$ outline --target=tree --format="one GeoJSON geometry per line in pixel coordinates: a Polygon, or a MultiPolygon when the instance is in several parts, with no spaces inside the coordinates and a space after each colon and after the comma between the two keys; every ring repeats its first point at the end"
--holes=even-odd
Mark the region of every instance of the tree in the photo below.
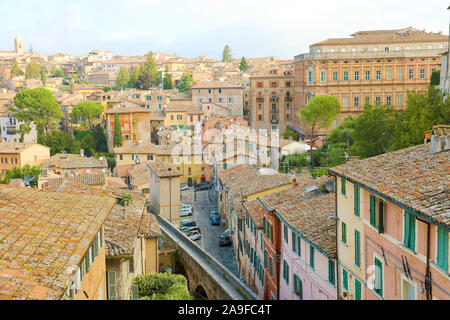
{"type": "Polygon", "coordinates": [[[89,101],[85,101],[85,102],[78,103],[73,109],[71,115],[71,121],[75,121],[80,118],[83,122],[88,124],[88,128],[92,128],[92,122],[94,119],[99,117],[102,113],[104,109],[102,105],[100,104],[89,101]]]}
{"type": "Polygon", "coordinates": [[[153,83],[154,83],[153,79],[152,79],[150,74],[146,73],[140,73],[137,83],[137,87],[142,90],[147,90],[151,88],[153,83]]]}
{"type": "Polygon", "coordinates": [[[245,58],[246,57],[242,57],[239,67],[240,71],[245,71],[249,69],[250,67],[247,62],[245,58]]]}
{"type": "Polygon", "coordinates": [[[440,84],[440,70],[437,70],[432,73],[430,81],[430,85],[435,86],[440,84]]]}
{"type": "Polygon", "coordinates": [[[121,127],[119,115],[117,112],[115,115],[115,118],[114,133],[113,142],[115,147],[121,147],[123,144],[123,140],[121,127]]]}
{"type": "Polygon", "coordinates": [[[336,97],[324,95],[325,96],[317,96],[311,99],[306,108],[300,109],[298,113],[298,117],[300,121],[305,123],[310,126],[311,130],[310,135],[311,138],[310,141],[311,164],[314,168],[314,154],[312,151],[312,145],[314,133],[316,129],[326,128],[330,126],[333,120],[336,118],[340,111],[340,106],[339,101],[336,97]]]}
{"type": "Polygon", "coordinates": [[[51,69],[50,71],[54,77],[64,77],[65,75],[63,70],[56,68],[51,69]]]}
{"type": "Polygon", "coordinates": [[[139,88],[146,90],[157,85],[159,75],[157,71],[157,67],[155,61],[154,61],[152,52],[149,52],[147,57],[147,61],[140,67],[138,80],[137,83],[139,88]]]}
{"type": "Polygon", "coordinates": [[[73,136],[69,132],[59,130],[55,130],[50,134],[43,134],[38,136],[38,143],[47,146],[51,148],[51,155],[59,153],[66,153],[79,154],[80,152],[81,146],[80,142],[75,140],[73,136]]]}
{"type": "Polygon", "coordinates": [[[40,71],[40,78],[43,84],[45,85],[46,81],[46,71],[47,71],[45,66],[42,65],[40,71]]]}
{"type": "Polygon", "coordinates": [[[0,184],[9,184],[11,179],[18,179],[31,178],[34,180],[30,182],[30,187],[37,187],[37,181],[41,173],[41,167],[39,166],[31,166],[27,164],[23,167],[15,167],[11,169],[7,170],[6,169],[5,175],[3,180],[0,180],[0,184]]]}
{"type": "Polygon", "coordinates": [[[168,70],[168,68],[166,65],[165,72],[163,80],[163,89],[168,90],[172,89],[172,79],[171,75],[168,70]]]}
{"type": "Polygon", "coordinates": [[[189,93],[190,85],[194,83],[193,79],[191,75],[192,74],[186,73],[188,74],[184,74],[178,83],[177,87],[179,92],[188,93],[189,93]]]}
{"type": "Polygon", "coordinates": [[[28,79],[39,79],[41,71],[41,67],[38,63],[34,62],[32,62],[28,64],[26,68],[25,77],[28,79]]]}
{"type": "Polygon", "coordinates": [[[140,69],[138,68],[132,68],[132,70],[130,74],[129,87],[132,88],[136,88],[138,87],[137,83],[139,78],[140,73],[140,69]]]}
{"type": "Polygon", "coordinates": [[[398,114],[398,122],[395,126],[395,133],[393,139],[392,149],[395,150],[412,146],[423,143],[424,132],[432,129],[436,125],[450,125],[450,99],[444,100],[444,94],[439,92],[431,85],[427,91],[418,92],[412,91],[407,91],[407,105],[404,111],[398,114]]]}
{"type": "Polygon", "coordinates": [[[130,80],[130,75],[127,69],[123,66],[122,65],[117,76],[115,84],[115,87],[119,89],[123,89],[129,86],[130,80]]]}
{"type": "Polygon", "coordinates": [[[18,63],[16,58],[14,58],[11,69],[11,74],[15,76],[19,76],[24,75],[24,73],[22,69],[18,66],[18,63]]]}
{"type": "Polygon", "coordinates": [[[222,61],[223,62],[230,62],[232,59],[232,55],[231,48],[227,45],[226,44],[223,50],[222,61]]]}
{"type": "Polygon", "coordinates": [[[139,275],[134,278],[133,283],[138,286],[138,293],[139,299],[146,300],[193,300],[193,297],[189,293],[187,284],[187,280],[183,275],[167,273],[155,273],[153,274],[139,275]]]}
{"type": "Polygon", "coordinates": [[[56,100],[52,92],[44,88],[37,88],[33,89],[26,89],[17,93],[14,99],[14,106],[10,107],[10,110],[15,118],[20,122],[24,122],[20,126],[24,128],[33,122],[36,126],[38,134],[47,133],[49,129],[56,127],[56,126],[64,116],[59,105],[56,100]]]}
{"type": "Polygon", "coordinates": [[[283,138],[285,139],[289,139],[291,136],[293,141],[297,141],[299,140],[299,136],[298,135],[295,131],[291,129],[287,129],[284,133],[283,138]]]}
{"type": "Polygon", "coordinates": [[[365,158],[375,156],[384,153],[392,151],[392,138],[394,134],[395,128],[398,123],[396,117],[397,112],[391,105],[377,106],[365,105],[363,114],[362,114],[354,119],[354,128],[353,135],[354,143],[350,150],[352,155],[356,155],[365,158]]]}

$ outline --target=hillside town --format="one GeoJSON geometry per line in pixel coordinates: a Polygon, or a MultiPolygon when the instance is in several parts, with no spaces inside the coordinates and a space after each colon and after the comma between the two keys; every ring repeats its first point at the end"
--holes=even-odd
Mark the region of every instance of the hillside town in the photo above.
{"type": "Polygon", "coordinates": [[[235,58],[226,44],[220,61],[207,56],[187,57],[155,51],[131,57],[95,48],[81,57],[67,53],[45,54],[24,49],[30,45],[17,36],[0,56],[0,299],[74,300],[203,299],[294,300],[450,300],[449,236],[450,228],[450,112],[449,35],[408,27],[392,30],[358,30],[338,38],[319,39],[287,61],[276,56],[235,58]],[[147,292],[150,282],[163,280],[174,284],[167,292],[147,292]]]}

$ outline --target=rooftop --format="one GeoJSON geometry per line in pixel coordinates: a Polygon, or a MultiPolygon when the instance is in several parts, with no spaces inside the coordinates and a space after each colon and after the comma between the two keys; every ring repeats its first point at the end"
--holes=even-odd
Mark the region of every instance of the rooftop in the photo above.
{"type": "Polygon", "coordinates": [[[181,176],[181,174],[178,169],[168,163],[164,162],[160,162],[158,161],[156,162],[148,162],[147,164],[150,169],[159,177],[161,177],[181,176]]]}
{"type": "Polygon", "coordinates": [[[380,194],[389,200],[397,203],[417,213],[424,215],[433,221],[446,227],[450,227],[450,150],[434,154],[430,154],[430,144],[427,143],[362,160],[349,162],[329,169],[330,173],[346,178],[380,194]]]}
{"type": "Polygon", "coordinates": [[[328,177],[322,177],[316,180],[308,178],[303,178],[299,181],[298,186],[289,189],[263,196],[260,199],[269,210],[275,210],[282,218],[289,225],[305,238],[324,252],[331,257],[336,257],[336,224],[335,220],[329,220],[328,217],[335,214],[335,192],[325,193],[318,190],[304,193],[308,188],[315,186],[319,187],[331,179],[328,177]]]}
{"type": "Polygon", "coordinates": [[[76,271],[96,234],[105,221],[115,202],[114,198],[108,196],[88,194],[42,191],[36,189],[4,186],[0,186],[0,298],[7,299],[60,299],[65,292],[69,279],[76,271]]]}
{"type": "Polygon", "coordinates": [[[19,153],[28,148],[34,145],[38,145],[49,149],[51,149],[47,147],[36,143],[31,142],[27,143],[23,142],[17,142],[7,141],[9,142],[3,141],[5,142],[0,142],[0,154],[15,154],[19,153]]]}
{"type": "Polygon", "coordinates": [[[230,82],[220,81],[206,81],[202,82],[198,82],[190,88],[195,89],[205,89],[224,88],[230,88],[243,89],[245,88],[240,85],[238,85],[230,82]]]}

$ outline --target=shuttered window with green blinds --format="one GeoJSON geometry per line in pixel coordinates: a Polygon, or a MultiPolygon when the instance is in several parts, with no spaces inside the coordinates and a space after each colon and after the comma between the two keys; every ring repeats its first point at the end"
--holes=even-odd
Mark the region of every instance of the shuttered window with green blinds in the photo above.
{"type": "Polygon", "coordinates": [[[405,211],[404,214],[404,246],[414,251],[415,251],[415,216],[409,212],[405,211]]]}
{"type": "Polygon", "coordinates": [[[355,265],[359,267],[360,267],[361,260],[360,253],[360,232],[356,230],[355,231],[355,265]]]}
{"type": "Polygon", "coordinates": [[[329,264],[328,269],[328,278],[329,282],[333,284],[333,285],[337,284],[335,282],[335,261],[329,259],[328,264],[329,264]]]}
{"type": "Polygon", "coordinates": [[[341,227],[342,230],[341,231],[342,233],[341,238],[344,243],[347,243],[347,236],[346,223],[342,222],[341,227]]]}
{"type": "Polygon", "coordinates": [[[310,245],[310,264],[311,268],[315,269],[314,268],[314,247],[310,245]]]}
{"type": "Polygon", "coordinates": [[[294,291],[295,295],[299,297],[299,299],[302,299],[302,282],[299,276],[295,274],[294,275],[294,291]]]}
{"type": "Polygon", "coordinates": [[[382,262],[376,258],[374,258],[375,270],[375,278],[374,291],[381,297],[383,297],[383,269],[382,262]]]}
{"type": "Polygon", "coordinates": [[[361,300],[361,284],[359,280],[355,279],[355,300],[361,300]]]}
{"type": "Polygon", "coordinates": [[[343,269],[343,288],[346,290],[348,290],[348,274],[347,270],[343,269]]]}
{"type": "Polygon", "coordinates": [[[359,186],[355,184],[354,187],[354,215],[358,217],[360,217],[360,190],[359,186]]]}
{"type": "Polygon", "coordinates": [[[346,194],[346,179],[342,178],[341,179],[341,194],[345,196],[346,194]]]}
{"type": "Polygon", "coordinates": [[[441,228],[437,227],[437,264],[442,268],[447,271],[448,271],[448,260],[449,246],[448,231],[445,230],[441,228]]]}
{"type": "Polygon", "coordinates": [[[375,227],[376,225],[375,208],[376,204],[376,200],[374,195],[370,195],[370,224],[375,227]]]}

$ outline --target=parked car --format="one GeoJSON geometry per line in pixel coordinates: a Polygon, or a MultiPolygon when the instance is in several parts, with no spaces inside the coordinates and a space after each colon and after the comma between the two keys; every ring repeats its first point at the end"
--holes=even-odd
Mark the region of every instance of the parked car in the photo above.
{"type": "Polygon", "coordinates": [[[192,231],[188,236],[191,240],[195,241],[201,239],[201,234],[197,231],[192,231]]]}
{"type": "Polygon", "coordinates": [[[186,184],[180,184],[180,191],[185,191],[189,189],[189,186],[186,184]]]}
{"type": "Polygon", "coordinates": [[[209,183],[210,182],[203,182],[199,184],[195,187],[196,192],[197,191],[209,190],[211,186],[209,183]]]}
{"type": "Polygon", "coordinates": [[[180,204],[180,208],[184,209],[182,208],[188,208],[193,209],[193,207],[192,206],[188,204],[182,204],[184,203],[180,204]]]}
{"type": "Polygon", "coordinates": [[[180,223],[180,227],[184,227],[189,226],[191,227],[196,226],[196,222],[192,219],[184,219],[186,220],[181,220],[180,223]]]}
{"type": "Polygon", "coordinates": [[[197,226],[190,227],[186,226],[187,227],[181,227],[180,230],[184,233],[188,233],[194,231],[199,231],[197,232],[201,233],[201,231],[199,227],[197,226]]]}
{"type": "Polygon", "coordinates": [[[211,224],[212,225],[220,225],[220,215],[216,212],[211,212],[210,218],[211,224]]]}
{"type": "Polygon", "coordinates": [[[219,213],[215,210],[211,210],[210,212],[209,219],[212,220],[212,217],[215,216],[219,215],[219,213]]]}
{"type": "Polygon", "coordinates": [[[185,211],[181,210],[180,213],[180,217],[184,217],[193,215],[192,214],[192,211],[185,211]]]}
{"type": "Polygon", "coordinates": [[[225,246],[230,246],[232,245],[232,241],[231,236],[222,235],[220,236],[219,237],[219,245],[220,247],[225,246]]]}

